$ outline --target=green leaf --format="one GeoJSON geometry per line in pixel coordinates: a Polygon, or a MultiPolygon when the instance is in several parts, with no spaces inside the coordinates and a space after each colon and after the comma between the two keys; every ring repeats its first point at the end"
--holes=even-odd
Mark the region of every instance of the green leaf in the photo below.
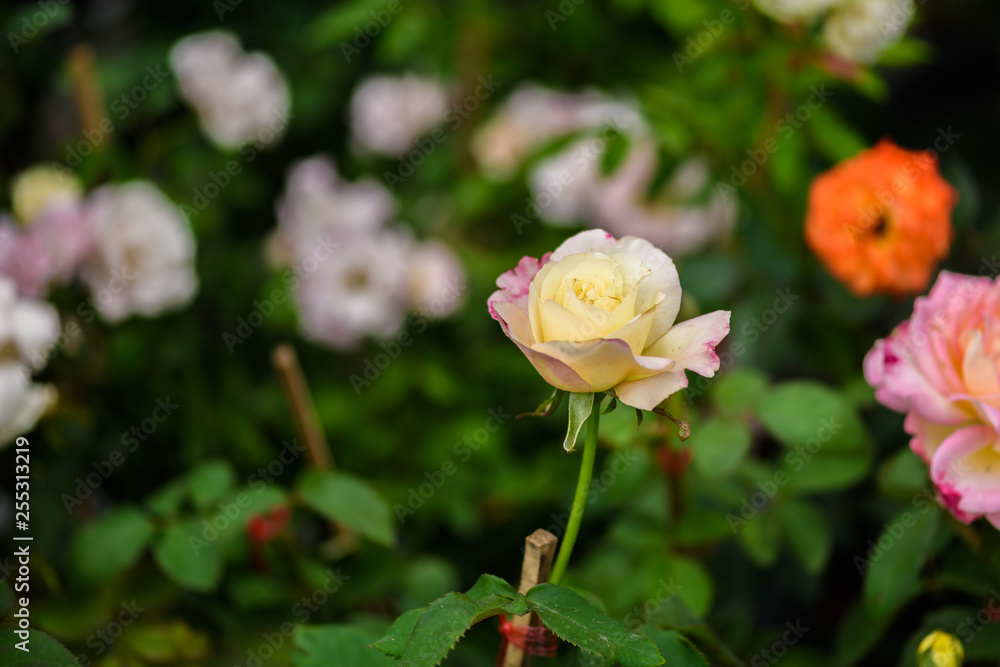
{"type": "Polygon", "coordinates": [[[759,407],[761,421],[770,433],[784,446],[795,451],[807,448],[827,451],[836,450],[857,450],[867,444],[867,434],[855,410],[836,392],[821,384],[809,381],[793,381],[780,384],[762,396],[759,407]]]}
{"type": "Polygon", "coordinates": [[[904,37],[889,45],[878,59],[880,65],[892,67],[899,67],[930,62],[934,56],[932,44],[914,38],[904,37]]]}
{"type": "Polygon", "coordinates": [[[154,557],[163,572],[176,583],[185,588],[201,592],[208,592],[214,590],[220,582],[223,572],[222,552],[218,540],[218,531],[210,524],[193,518],[168,527],[154,548],[154,557]]]}
{"type": "Polygon", "coordinates": [[[885,460],[879,468],[877,476],[877,482],[880,493],[890,498],[898,500],[909,500],[923,491],[927,487],[929,480],[927,465],[909,448],[899,450],[885,460]]]}
{"type": "Polygon", "coordinates": [[[607,406],[602,412],[601,415],[606,415],[612,413],[618,406],[618,402],[616,398],[612,397],[607,406]]]}
{"type": "Polygon", "coordinates": [[[223,460],[212,460],[200,464],[189,473],[187,480],[187,487],[193,503],[198,510],[204,511],[236,485],[236,474],[231,464],[223,460]]]}
{"type": "Polygon", "coordinates": [[[428,605],[418,619],[399,663],[400,667],[433,667],[442,661],[458,641],[474,624],[502,613],[514,614],[524,611],[524,599],[521,595],[516,601],[505,595],[488,594],[478,600],[461,593],[450,593],[428,605]]]}
{"type": "Polygon", "coordinates": [[[555,389],[550,397],[536,408],[534,412],[518,414],[517,418],[528,416],[539,417],[547,417],[554,413],[561,403],[563,397],[566,392],[558,389],[555,389]]]}
{"type": "Polygon", "coordinates": [[[378,544],[391,547],[395,544],[394,526],[390,506],[372,487],[362,480],[343,473],[329,471],[311,470],[300,479],[297,490],[306,504],[330,520],[342,523],[356,530],[363,536],[378,544]]]}
{"type": "Polygon", "coordinates": [[[781,384],[764,394],[759,405],[759,417],[768,431],[789,450],[783,458],[792,489],[800,491],[827,491],[843,488],[864,479],[871,465],[872,455],[868,436],[854,407],[840,395],[821,384],[808,381],[794,381],[781,384]]]}
{"type": "Polygon", "coordinates": [[[505,612],[516,616],[527,612],[525,598],[504,580],[491,574],[483,574],[466,593],[450,593],[432,603],[425,608],[410,610],[399,617],[383,637],[374,644],[375,648],[393,657],[400,658],[404,656],[425,655],[431,658],[440,654],[439,661],[448,653],[457,641],[472,624],[497,613],[505,612]],[[444,632],[444,642],[436,642],[430,634],[431,630],[444,632]],[[427,612],[431,617],[421,625],[420,635],[416,633],[417,624],[427,612]],[[504,609],[480,618],[479,615],[495,607],[504,609]],[[409,646],[414,642],[427,645],[422,648],[409,646]],[[446,598],[448,607],[443,606],[446,598]]]}
{"type": "Polygon", "coordinates": [[[135,563],[141,556],[153,535],[154,527],[142,511],[132,507],[126,507],[108,513],[82,528],[75,536],[70,548],[71,560],[81,583],[86,586],[95,586],[103,583],[135,563]]]}
{"type": "Polygon", "coordinates": [[[581,393],[571,392],[569,402],[569,417],[568,428],[564,443],[564,447],[565,451],[569,452],[574,450],[580,431],[592,412],[594,405],[594,393],[581,393]]]}
{"type": "Polygon", "coordinates": [[[752,440],[751,432],[746,425],[717,419],[711,419],[694,429],[685,446],[691,447],[693,456],[692,465],[701,475],[709,479],[719,479],[727,476],[739,467],[750,448],[752,440]]]}
{"type": "Polygon", "coordinates": [[[840,667],[850,667],[862,659],[876,644],[892,623],[893,614],[878,617],[871,615],[863,601],[859,600],[857,604],[849,611],[844,622],[840,626],[835,643],[834,664],[840,667]]]}
{"type": "Polygon", "coordinates": [[[855,566],[865,571],[864,595],[866,604],[871,613],[876,616],[886,615],[898,607],[919,581],[919,573],[931,550],[940,520],[940,514],[928,503],[921,512],[905,511],[886,524],[877,540],[869,541],[868,554],[854,557],[855,566]]]}
{"type": "Polygon", "coordinates": [[[722,375],[712,386],[711,395],[716,405],[723,411],[731,415],[738,416],[756,411],[757,404],[767,388],[769,383],[767,376],[760,371],[750,368],[738,368],[722,375]]]}
{"type": "Polygon", "coordinates": [[[738,536],[748,556],[758,565],[762,567],[769,567],[776,562],[782,546],[782,524],[777,515],[771,511],[765,511],[757,514],[748,519],[739,529],[738,536]]]}
{"type": "Polygon", "coordinates": [[[537,613],[545,626],[560,638],[573,644],[586,651],[610,659],[616,660],[625,667],[654,667],[665,663],[655,644],[648,639],[631,632],[598,609],[577,593],[569,589],[546,583],[532,588],[527,595],[529,609],[537,613]]]}
{"type": "Polygon", "coordinates": [[[294,667],[326,667],[332,664],[350,665],[354,667],[393,667],[397,664],[393,659],[379,652],[370,646],[376,638],[374,633],[359,627],[344,625],[326,625],[322,626],[299,626],[295,632],[294,642],[295,654],[293,660],[294,667]]]}
{"type": "Polygon", "coordinates": [[[710,610],[714,592],[714,585],[711,576],[702,564],[696,560],[685,556],[674,555],[669,558],[667,578],[669,582],[677,582],[679,587],[676,594],[696,615],[703,616],[710,610]]]}
{"type": "Polygon", "coordinates": [[[181,505],[188,492],[187,479],[181,478],[165,484],[152,494],[146,497],[145,504],[154,514],[163,517],[174,516],[179,512],[181,505]]]}
{"type": "Polygon", "coordinates": [[[822,572],[832,553],[833,543],[832,532],[824,514],[813,505],[804,501],[790,501],[780,507],[779,513],[784,525],[784,531],[792,551],[807,573],[815,575],[822,572]]]}
{"type": "Polygon", "coordinates": [[[420,616],[424,611],[424,607],[407,611],[398,617],[383,637],[374,643],[374,647],[392,657],[401,658],[420,616]]]}
{"type": "Polygon", "coordinates": [[[703,654],[682,634],[675,630],[664,630],[651,625],[647,625],[642,628],[644,634],[655,642],[665,660],[665,664],[671,667],[709,667],[709,663],[703,654]]]}
{"type": "MultiPolygon", "coordinates": [[[[786,135],[783,130],[781,134],[771,134],[764,142],[749,149],[742,157],[746,158],[737,169],[743,170],[743,165],[750,164],[753,168],[752,172],[748,167],[743,173],[754,174],[757,170],[757,164],[763,163],[776,190],[784,194],[790,194],[796,191],[802,184],[806,174],[802,167],[806,160],[806,145],[800,130],[786,135]],[[768,147],[767,140],[776,140],[777,144],[772,152],[768,147]]],[[[781,123],[786,129],[793,129],[786,123],[781,123]]]]}
{"type": "Polygon", "coordinates": [[[837,162],[852,156],[869,147],[870,143],[862,134],[852,127],[835,111],[828,105],[814,111],[813,115],[808,125],[811,136],[822,154],[832,162],[837,162]]]}
{"type": "Polygon", "coordinates": [[[516,589],[503,579],[494,575],[488,574],[483,574],[472,587],[464,594],[474,600],[479,600],[491,595],[504,596],[513,598],[517,593],[516,589]]]}
{"type": "Polygon", "coordinates": [[[17,646],[22,640],[13,634],[14,628],[7,626],[2,626],[2,631],[6,636],[4,641],[0,643],[0,665],[7,667],[78,667],[78,663],[74,655],[54,638],[36,629],[28,629],[27,651],[20,650],[17,646]]]}

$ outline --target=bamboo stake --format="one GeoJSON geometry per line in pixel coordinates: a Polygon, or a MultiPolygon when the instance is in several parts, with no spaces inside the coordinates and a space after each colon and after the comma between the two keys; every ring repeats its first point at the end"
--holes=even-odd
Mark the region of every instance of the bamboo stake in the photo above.
{"type": "MultiPolygon", "coordinates": [[[[558,538],[544,529],[538,529],[527,538],[519,589],[519,593],[526,594],[535,586],[547,581],[555,557],[558,538]]],[[[512,643],[507,643],[502,667],[525,667],[531,659],[523,651],[512,643]]],[[[513,617],[512,624],[516,627],[541,626],[541,622],[536,613],[513,617]]]]}
{"type": "Polygon", "coordinates": [[[81,43],[72,48],[68,57],[68,69],[82,130],[87,133],[100,132],[104,140],[95,143],[94,147],[95,151],[104,149],[106,143],[110,143],[110,136],[103,137],[104,132],[101,128],[102,123],[108,122],[96,64],[94,48],[89,43],[81,43]]]}
{"type": "Polygon", "coordinates": [[[286,398],[291,408],[296,429],[305,444],[307,457],[314,468],[324,470],[334,469],[334,464],[330,449],[320,426],[313,402],[294,349],[288,344],[281,344],[273,350],[272,361],[281,381],[286,398]]]}
{"type": "MultiPolygon", "coordinates": [[[[304,442],[308,461],[313,468],[321,470],[333,470],[335,466],[329,446],[321,428],[312,398],[305,380],[294,348],[288,344],[281,344],[275,348],[272,354],[272,362],[279,376],[286,398],[291,410],[298,435],[304,442]]],[[[359,538],[356,532],[343,524],[330,521],[329,526],[333,538],[329,544],[329,556],[335,559],[354,551],[358,546],[359,538]]]]}

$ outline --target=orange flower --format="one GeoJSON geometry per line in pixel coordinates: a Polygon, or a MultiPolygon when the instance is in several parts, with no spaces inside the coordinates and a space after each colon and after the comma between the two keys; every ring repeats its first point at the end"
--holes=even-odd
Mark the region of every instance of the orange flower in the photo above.
{"type": "Polygon", "coordinates": [[[876,146],[842,162],[815,179],[811,185],[805,227],[806,242],[833,275],[859,297],[879,293],[900,295],[924,291],[938,262],[946,256],[952,236],[951,211],[957,200],[957,192],[939,175],[934,151],[916,152],[903,149],[884,138],[876,146]]]}

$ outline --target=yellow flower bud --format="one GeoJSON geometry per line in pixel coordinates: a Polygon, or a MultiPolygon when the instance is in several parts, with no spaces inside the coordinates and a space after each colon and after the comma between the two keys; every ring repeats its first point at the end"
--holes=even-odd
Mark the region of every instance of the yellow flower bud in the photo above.
{"type": "Polygon", "coordinates": [[[954,635],[938,630],[929,633],[920,643],[917,651],[918,667],[960,667],[964,661],[964,650],[960,641],[954,635]]]}
{"type": "Polygon", "coordinates": [[[20,173],[15,177],[11,186],[12,206],[14,215],[22,224],[27,225],[49,204],[58,200],[78,200],[83,190],[82,184],[76,176],[44,165],[36,165],[20,173]]]}

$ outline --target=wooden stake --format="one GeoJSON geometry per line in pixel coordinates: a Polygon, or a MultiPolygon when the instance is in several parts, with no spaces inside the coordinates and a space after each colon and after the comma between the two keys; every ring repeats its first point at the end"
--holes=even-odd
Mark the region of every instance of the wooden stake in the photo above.
{"type": "MultiPolygon", "coordinates": [[[[294,349],[290,344],[281,344],[275,348],[272,354],[272,362],[280,378],[285,395],[291,409],[297,433],[305,444],[307,459],[312,467],[323,470],[333,470],[334,463],[330,449],[319,423],[318,416],[294,349]]],[[[329,526],[333,538],[328,544],[330,558],[337,559],[355,550],[359,542],[359,536],[355,531],[342,524],[330,521],[329,526]]]]}
{"type": "MultiPolygon", "coordinates": [[[[553,534],[543,529],[538,529],[527,538],[519,589],[519,593],[526,594],[535,586],[547,581],[555,557],[558,540],[553,534]]],[[[530,659],[521,649],[509,642],[504,656],[503,667],[523,667],[528,664],[526,658],[530,659]]],[[[512,624],[516,627],[532,626],[537,627],[542,623],[535,612],[526,615],[513,617],[512,624]]]]}
{"type": "Polygon", "coordinates": [[[320,427],[313,402],[294,349],[290,344],[281,344],[273,350],[272,361],[281,381],[288,402],[291,408],[296,429],[305,444],[307,457],[314,468],[321,469],[334,469],[334,463],[328,444],[320,427]]]}
{"type": "MultiPolygon", "coordinates": [[[[104,136],[104,132],[101,128],[102,123],[107,122],[107,116],[97,70],[94,48],[89,43],[81,43],[71,49],[68,58],[68,68],[82,130],[88,133],[100,132],[104,136]]],[[[108,135],[94,145],[94,150],[104,150],[112,136],[108,135]]]]}

